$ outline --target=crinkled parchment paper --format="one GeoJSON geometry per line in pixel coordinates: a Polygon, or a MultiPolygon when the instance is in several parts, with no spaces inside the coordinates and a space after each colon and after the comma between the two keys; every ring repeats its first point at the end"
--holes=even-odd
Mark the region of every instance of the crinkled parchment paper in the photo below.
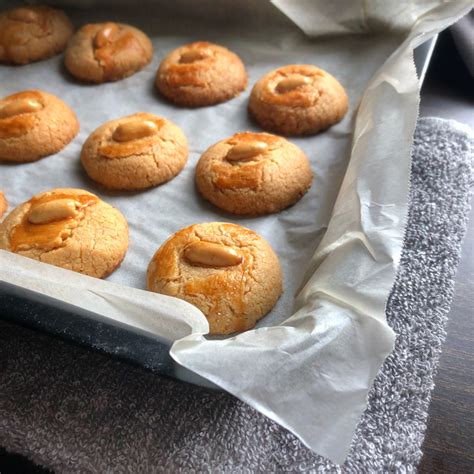
{"type": "Polygon", "coordinates": [[[31,164],[0,164],[0,185],[13,207],[48,188],[72,186],[88,189],[120,209],[130,223],[131,247],[121,267],[104,282],[0,251],[0,279],[90,310],[109,320],[174,343],[170,353],[177,362],[233,394],[295,433],[308,447],[338,463],[344,460],[374,377],[393,346],[394,334],[385,321],[384,307],[394,279],[402,244],[407,210],[411,142],[418,111],[418,85],[411,50],[469,10],[470,1],[407,1],[273,1],[278,10],[267,2],[190,2],[179,0],[172,9],[153,3],[142,11],[96,8],[67,10],[77,26],[86,22],[112,20],[133,23],[152,36],[155,49],[153,63],[127,80],[97,86],[83,85],[73,80],[64,69],[61,56],[22,67],[0,66],[0,97],[23,89],[40,88],[62,97],[77,113],[82,127],[73,143],[56,155],[31,164]],[[225,214],[201,199],[194,188],[194,167],[201,153],[212,144],[239,131],[259,129],[247,116],[246,107],[251,86],[265,72],[288,63],[313,63],[334,74],[349,92],[350,112],[342,122],[316,137],[290,139],[306,151],[315,174],[312,190],[295,206],[276,215],[250,219],[225,214]],[[248,227],[263,235],[277,252],[283,264],[285,292],[273,311],[260,322],[257,329],[226,339],[206,340],[208,325],[200,311],[185,302],[144,291],[146,267],[155,250],[173,233],[186,225],[209,221],[231,221],[248,227]],[[183,129],[190,143],[190,159],[184,171],[168,184],[140,193],[109,193],[88,179],[81,167],[79,157],[82,142],[104,121],[140,111],[152,112],[171,119],[183,129]],[[158,96],[153,86],[157,66],[166,53],[185,42],[205,39],[223,44],[239,54],[248,68],[250,88],[236,99],[217,106],[190,110],[173,107],[158,96]]]}

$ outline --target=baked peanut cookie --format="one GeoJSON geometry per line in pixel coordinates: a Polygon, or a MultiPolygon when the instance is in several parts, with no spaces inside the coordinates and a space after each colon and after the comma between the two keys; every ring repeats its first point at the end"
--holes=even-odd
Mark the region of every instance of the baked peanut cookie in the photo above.
{"type": "Polygon", "coordinates": [[[149,265],[147,275],[147,285],[149,290],[185,300],[199,308],[208,319],[211,335],[228,334],[248,330],[255,326],[256,322],[271,310],[282,293],[282,274],[278,258],[270,246],[261,236],[250,230],[234,224],[215,222],[211,223],[193,225],[179,231],[169,238],[156,252],[149,265]]]}
{"type": "Polygon", "coordinates": [[[206,150],[197,164],[195,177],[197,188],[203,197],[222,209],[232,213],[254,216],[277,212],[290,206],[299,200],[312,185],[312,173],[309,160],[300,148],[281,137],[265,133],[243,132],[221,141],[206,150]]]}
{"type": "Polygon", "coordinates": [[[70,73],[78,79],[85,82],[100,83],[119,80],[132,75],[140,70],[152,60],[153,46],[147,35],[137,28],[126,24],[108,22],[106,23],[88,24],[79,29],[69,41],[65,54],[65,64],[70,73]]]}
{"type": "Polygon", "coordinates": [[[250,96],[248,108],[249,112],[264,129],[285,135],[310,135],[321,131],[342,120],[348,109],[348,97],[342,85],[331,75],[323,70],[311,65],[288,65],[275,70],[263,76],[254,86],[250,96]]]}
{"type": "Polygon", "coordinates": [[[8,203],[3,192],[0,191],[0,219],[1,219],[8,208],[8,203]]]}
{"type": "Polygon", "coordinates": [[[188,155],[188,147],[186,138],[180,128],[168,120],[149,113],[138,113],[115,120],[109,121],[101,126],[92,133],[84,144],[81,155],[81,161],[88,175],[94,180],[111,189],[134,190],[143,189],[158,185],[170,180],[180,172],[186,164],[188,155]]]}
{"type": "Polygon", "coordinates": [[[247,87],[247,75],[244,65],[238,56],[224,47],[207,42],[195,42],[180,47],[168,54],[160,64],[156,78],[156,86],[164,97],[177,105],[195,107],[210,105],[226,101],[236,96],[247,87]]]}
{"type": "Polygon", "coordinates": [[[0,160],[16,162],[23,162],[34,161],[42,157],[56,153],[66,146],[75,136],[79,129],[79,123],[75,114],[62,100],[51,94],[37,90],[29,90],[13,94],[0,100],[0,160]]]}
{"type": "Polygon", "coordinates": [[[65,147],[77,135],[79,128],[79,123],[75,114],[62,100],[51,94],[38,90],[29,90],[13,94],[0,100],[0,161],[23,162],[35,161],[43,157],[56,153],[65,147]]]}
{"type": "Polygon", "coordinates": [[[0,249],[7,250],[43,262],[98,278],[102,278],[110,274],[119,266],[125,255],[128,245],[128,228],[126,220],[120,212],[91,193],[81,189],[57,188],[37,195],[12,211],[0,225],[0,249]]]}
{"type": "Polygon", "coordinates": [[[65,49],[68,40],[73,33],[73,26],[63,11],[44,6],[21,6],[0,13],[0,63],[26,64],[35,61],[51,57],[61,52],[65,49]]]}

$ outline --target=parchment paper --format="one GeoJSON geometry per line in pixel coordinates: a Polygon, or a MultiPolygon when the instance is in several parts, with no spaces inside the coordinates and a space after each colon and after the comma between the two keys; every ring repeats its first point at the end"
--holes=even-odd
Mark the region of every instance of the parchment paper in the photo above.
{"type": "Polygon", "coordinates": [[[68,11],[77,26],[87,22],[110,20],[132,23],[152,36],[155,49],[153,62],[141,72],[123,81],[96,86],[79,84],[63,69],[61,56],[22,67],[0,66],[0,97],[28,88],[39,88],[62,97],[76,112],[82,125],[79,135],[64,151],[33,164],[0,164],[0,184],[13,208],[36,193],[55,187],[77,187],[88,189],[120,209],[129,221],[131,244],[122,266],[104,282],[0,251],[0,279],[69,302],[174,343],[170,354],[180,364],[212,381],[294,432],[307,446],[339,463],[343,461],[375,375],[392,347],[394,334],[385,322],[384,307],[393,282],[401,249],[407,206],[411,143],[418,110],[418,86],[412,58],[412,48],[468,10],[469,2],[432,2],[421,9],[412,0],[412,15],[404,16],[389,35],[378,32],[385,18],[379,2],[365,2],[366,9],[346,12],[357,28],[328,28],[328,14],[337,25],[338,11],[325,11],[326,2],[292,2],[280,0],[273,3],[310,34],[345,34],[311,39],[272,10],[260,7],[247,25],[244,15],[236,22],[178,16],[145,14],[128,10],[92,9],[68,11]],[[253,219],[240,218],[224,213],[202,200],[194,188],[194,167],[201,153],[215,142],[242,130],[260,130],[247,117],[246,106],[251,86],[267,71],[289,63],[313,63],[335,75],[348,91],[350,106],[349,116],[328,131],[313,137],[291,139],[309,156],[315,176],[311,190],[297,205],[279,214],[253,219]],[[207,323],[200,311],[185,302],[143,291],[147,264],[158,247],[176,230],[196,222],[231,221],[248,227],[265,236],[280,257],[284,273],[285,293],[271,313],[260,321],[258,329],[223,340],[206,340],[207,323]],[[171,119],[183,129],[190,143],[190,160],[182,173],[168,184],[140,193],[110,193],[87,178],[78,159],[83,141],[102,122],[139,111],[151,112],[171,119]],[[159,61],[172,49],[187,42],[205,39],[223,44],[241,56],[249,72],[249,89],[231,102],[200,109],[179,109],[165,102],[153,89],[154,77],[159,61]],[[365,34],[347,34],[347,30],[361,32],[365,34]],[[370,17],[371,7],[378,15],[370,17]]]}

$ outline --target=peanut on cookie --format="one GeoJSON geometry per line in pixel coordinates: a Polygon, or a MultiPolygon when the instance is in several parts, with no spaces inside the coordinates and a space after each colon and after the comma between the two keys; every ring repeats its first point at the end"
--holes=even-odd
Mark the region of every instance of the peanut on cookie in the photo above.
{"type": "Polygon", "coordinates": [[[0,100],[0,161],[21,162],[30,162],[58,152],[71,142],[78,132],[79,128],[79,123],[75,114],[68,105],[54,95],[38,90],[29,90],[13,94],[0,100]]]}
{"type": "Polygon", "coordinates": [[[0,225],[0,249],[7,250],[43,262],[98,278],[102,278],[110,274],[119,266],[125,255],[128,245],[128,228],[126,220],[120,212],[94,195],[84,190],[67,188],[58,188],[37,195],[13,210],[0,225]]]}
{"type": "Polygon", "coordinates": [[[25,64],[50,57],[62,52],[65,48],[68,40],[73,33],[73,26],[65,13],[60,10],[44,6],[21,6],[0,13],[0,63],[25,64]]]}
{"type": "Polygon", "coordinates": [[[288,65],[270,72],[262,77],[253,88],[249,100],[248,109],[251,116],[266,130],[284,135],[310,135],[321,131],[342,120],[348,109],[348,97],[342,85],[331,75],[323,70],[311,65],[288,65]]]}
{"type": "Polygon", "coordinates": [[[312,181],[312,173],[309,160],[300,148],[281,137],[265,133],[244,132],[236,134],[212,146],[203,153],[197,165],[195,177],[197,187],[202,196],[220,208],[232,213],[255,216],[278,212],[296,203],[310,188],[312,181]]]}
{"type": "Polygon", "coordinates": [[[65,64],[70,73],[78,79],[86,82],[97,83],[120,80],[139,71],[151,61],[153,53],[153,46],[147,35],[140,30],[127,24],[109,22],[105,23],[88,24],[79,29],[69,41],[65,54],[65,64]]]}
{"type": "Polygon", "coordinates": [[[156,252],[149,265],[147,275],[147,285],[149,290],[185,300],[199,308],[208,320],[211,334],[229,334],[250,329],[255,326],[256,322],[271,310],[282,293],[282,274],[278,258],[268,243],[260,236],[254,232],[241,226],[228,223],[214,222],[193,225],[179,231],[168,239],[156,252]]]}
{"type": "Polygon", "coordinates": [[[0,191],[0,218],[1,220],[8,207],[8,203],[5,196],[3,192],[0,191]]]}
{"type": "Polygon", "coordinates": [[[167,119],[148,113],[138,113],[107,122],[94,131],[84,144],[81,155],[81,161],[88,175],[94,180],[111,189],[134,190],[143,189],[158,185],[170,180],[178,174],[186,164],[188,156],[188,146],[186,138],[180,128],[167,119]]]}
{"type": "Polygon", "coordinates": [[[167,55],[160,65],[156,77],[156,86],[164,97],[177,105],[195,107],[211,105],[226,101],[236,96],[246,88],[247,82],[247,75],[244,65],[238,56],[226,48],[209,42],[196,42],[179,47],[167,55]]]}

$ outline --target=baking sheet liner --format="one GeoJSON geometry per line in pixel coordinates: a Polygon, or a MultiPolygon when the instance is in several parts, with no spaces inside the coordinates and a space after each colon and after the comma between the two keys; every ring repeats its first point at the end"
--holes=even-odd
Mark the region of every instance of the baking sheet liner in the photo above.
{"type": "MultiPolygon", "coordinates": [[[[393,346],[394,334],[385,322],[384,307],[394,279],[402,244],[407,207],[411,146],[418,108],[418,86],[411,49],[467,11],[469,2],[410,2],[412,15],[404,16],[389,35],[377,32],[384,19],[390,23],[390,8],[381,13],[380,2],[365,2],[367,9],[351,11],[351,21],[328,30],[328,14],[337,26],[337,10],[322,13],[327,2],[292,2],[279,0],[272,2],[309,35],[327,34],[314,40],[286,22],[252,18],[252,27],[200,19],[160,17],[114,10],[113,19],[137,25],[152,37],[155,50],[152,63],[139,73],[122,81],[95,86],[79,84],[64,69],[61,56],[22,67],[0,66],[0,97],[29,87],[42,89],[62,97],[76,112],[81,124],[80,134],[61,153],[31,164],[0,164],[0,184],[13,208],[36,193],[55,187],[80,187],[95,193],[124,212],[130,226],[131,245],[122,266],[104,282],[0,251],[0,279],[85,308],[166,341],[175,341],[170,354],[180,364],[215,383],[292,431],[310,448],[338,463],[344,460],[375,375],[393,346]],[[201,199],[194,187],[194,167],[201,153],[214,143],[239,131],[260,129],[247,117],[246,107],[251,87],[262,74],[288,63],[313,63],[335,75],[348,91],[351,110],[343,121],[316,137],[290,138],[308,154],[315,175],[313,186],[300,202],[279,214],[257,218],[239,218],[223,212],[201,199]],[[154,252],[173,232],[192,223],[214,221],[234,222],[255,230],[268,240],[281,259],[286,291],[272,312],[260,321],[256,329],[231,338],[207,340],[208,323],[197,308],[178,300],[144,291],[146,268],[154,252]],[[170,119],[181,127],[190,141],[189,164],[173,181],[140,193],[108,192],[88,179],[79,162],[80,149],[89,134],[105,121],[140,111],[152,112],[170,119]],[[222,44],[239,54],[248,69],[250,87],[235,100],[212,107],[185,110],[166,103],[153,88],[157,66],[166,53],[183,43],[204,39],[222,44]]],[[[110,19],[110,9],[70,10],[74,24],[110,19]]]]}

